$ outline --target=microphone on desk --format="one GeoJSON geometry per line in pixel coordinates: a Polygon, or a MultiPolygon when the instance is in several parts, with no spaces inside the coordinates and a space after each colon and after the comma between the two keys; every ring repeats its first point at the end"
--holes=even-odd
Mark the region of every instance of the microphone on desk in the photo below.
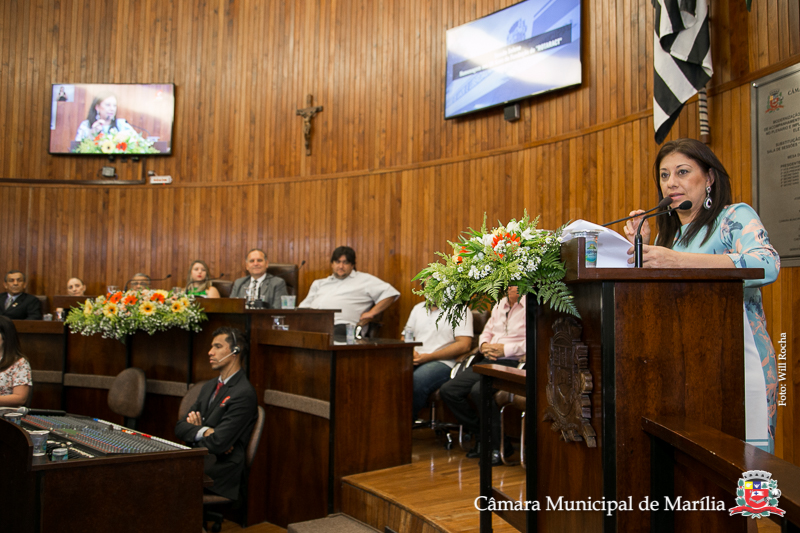
{"type": "Polygon", "coordinates": [[[641,213],[634,215],[629,216],[603,224],[602,227],[607,227],[614,224],[632,219],[639,216],[645,215],[654,211],[658,209],[668,207],[672,201],[671,197],[666,197],[661,200],[657,206],[641,213]]]}
{"type": "Polygon", "coordinates": [[[303,260],[299,266],[298,269],[298,271],[302,268],[305,263],[306,265],[306,260],[303,260]]]}
{"type": "MultiPolygon", "coordinates": [[[[634,263],[636,268],[642,268],[642,250],[643,246],[641,232],[642,225],[647,218],[649,218],[671,213],[676,210],[689,210],[692,206],[692,201],[686,200],[674,209],[669,209],[660,212],[654,213],[644,216],[640,222],[635,236],[634,247],[634,263]]],[[[669,200],[669,197],[664,198],[669,200]]]]}

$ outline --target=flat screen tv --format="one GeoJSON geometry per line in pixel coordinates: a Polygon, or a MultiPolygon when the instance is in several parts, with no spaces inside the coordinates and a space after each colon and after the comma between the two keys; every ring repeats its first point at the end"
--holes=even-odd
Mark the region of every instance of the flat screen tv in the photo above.
{"type": "Polygon", "coordinates": [[[581,83],[581,0],[526,0],[477,20],[448,30],[446,34],[447,62],[445,105],[445,118],[449,119],[495,106],[503,106],[528,97],[581,83]]]}
{"type": "Polygon", "coordinates": [[[50,136],[50,154],[104,155],[171,155],[175,84],[75,84],[59,83],[52,85],[50,136]]]}

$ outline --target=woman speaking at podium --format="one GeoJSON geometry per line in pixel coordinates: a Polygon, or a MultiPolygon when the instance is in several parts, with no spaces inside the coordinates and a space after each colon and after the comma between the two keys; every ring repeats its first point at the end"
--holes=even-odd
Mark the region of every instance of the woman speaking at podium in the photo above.
{"type": "Polygon", "coordinates": [[[0,315],[0,407],[17,407],[24,406],[27,402],[32,383],[30,365],[20,351],[17,333],[12,320],[0,315]]]}
{"type": "MultiPolygon", "coordinates": [[[[733,203],[729,175],[715,154],[702,142],[692,139],[680,139],[665,143],[658,153],[654,166],[656,183],[660,199],[668,197],[673,199],[669,207],[675,209],[687,200],[691,202],[691,208],[657,217],[658,230],[655,245],[643,245],[642,266],[653,268],[764,268],[765,278],[756,280],[745,280],[744,297],[744,319],[746,435],[747,442],[773,453],[777,413],[777,375],[775,351],[767,332],[760,287],[776,281],[780,267],[779,255],[769,242],[767,233],[756,212],[747,204],[733,203]]],[[[624,229],[626,237],[633,243],[640,216],[627,222],[624,229]]],[[[649,243],[651,231],[646,219],[641,232],[644,243],[649,243]]],[[[638,209],[629,215],[644,213],[638,209]]]]}
{"type": "Polygon", "coordinates": [[[116,117],[117,113],[117,99],[115,95],[109,92],[102,92],[93,99],[87,114],[87,119],[81,122],[76,133],[75,141],[79,142],[88,137],[94,137],[101,133],[109,133],[113,128],[118,132],[128,131],[135,132],[135,129],[124,119],[116,117]]]}

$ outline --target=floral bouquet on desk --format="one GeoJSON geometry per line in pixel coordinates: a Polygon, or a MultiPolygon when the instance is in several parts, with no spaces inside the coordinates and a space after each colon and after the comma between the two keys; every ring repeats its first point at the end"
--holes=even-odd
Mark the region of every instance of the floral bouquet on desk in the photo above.
{"type": "Polygon", "coordinates": [[[118,292],[88,300],[71,309],[65,321],[72,333],[80,333],[87,336],[99,333],[105,338],[111,338],[123,341],[126,336],[141,330],[149,334],[177,327],[189,331],[201,331],[200,323],[208,319],[202,307],[195,301],[193,296],[174,294],[168,290],[145,290],[118,292]]]}
{"type": "Polygon", "coordinates": [[[100,133],[93,137],[86,137],[74,148],[73,153],[86,154],[106,154],[110,155],[119,154],[150,154],[161,153],[154,146],[154,142],[146,140],[137,132],[133,130],[128,130],[120,132],[115,128],[111,128],[108,133],[100,133]]]}
{"type": "Polygon", "coordinates": [[[487,310],[507,293],[509,286],[518,286],[520,296],[529,294],[535,297],[538,303],[546,303],[554,310],[579,316],[570,290],[563,281],[566,271],[565,265],[560,259],[560,237],[563,227],[555,231],[536,229],[538,218],[531,222],[526,211],[521,221],[513,220],[488,232],[485,218],[480,232],[471,228],[461,236],[458,243],[449,242],[454,251],[452,256],[437,252],[445,262],[432,263],[413,279],[424,282],[423,288],[415,293],[425,297],[428,306],[434,305],[441,309],[448,322],[455,328],[468,308],[487,310]]]}

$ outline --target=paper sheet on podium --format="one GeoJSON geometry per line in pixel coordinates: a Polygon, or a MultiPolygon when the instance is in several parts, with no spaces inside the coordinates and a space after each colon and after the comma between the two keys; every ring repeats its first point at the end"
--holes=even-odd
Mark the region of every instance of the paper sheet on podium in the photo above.
{"type": "Polygon", "coordinates": [[[632,245],[625,237],[616,232],[585,220],[579,219],[566,226],[561,237],[562,242],[567,242],[573,238],[572,232],[590,230],[595,230],[600,231],[598,238],[597,268],[624,268],[633,267],[633,264],[629,264],[627,252],[632,245]]]}

